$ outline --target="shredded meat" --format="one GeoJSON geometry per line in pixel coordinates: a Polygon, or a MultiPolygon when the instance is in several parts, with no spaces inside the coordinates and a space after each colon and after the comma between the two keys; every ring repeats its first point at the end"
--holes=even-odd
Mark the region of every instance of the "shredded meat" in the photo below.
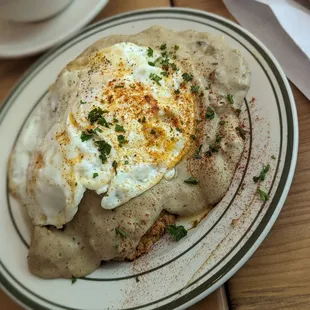
{"type": "Polygon", "coordinates": [[[141,256],[142,255],[149,252],[152,246],[166,233],[168,225],[174,224],[175,222],[176,216],[165,211],[162,211],[160,215],[152,226],[147,232],[141,239],[137,247],[136,251],[132,256],[128,257],[125,258],[129,260],[134,260],[141,256]]]}

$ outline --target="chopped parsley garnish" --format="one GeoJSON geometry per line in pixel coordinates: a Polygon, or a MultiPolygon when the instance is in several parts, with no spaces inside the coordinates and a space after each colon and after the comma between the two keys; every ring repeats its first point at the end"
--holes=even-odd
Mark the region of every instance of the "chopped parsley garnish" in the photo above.
{"type": "Polygon", "coordinates": [[[152,57],[153,55],[153,49],[149,47],[148,47],[147,51],[147,55],[148,57],[152,57]]]}
{"type": "Polygon", "coordinates": [[[95,143],[100,153],[99,158],[101,159],[102,163],[105,163],[107,159],[107,156],[110,154],[112,146],[103,140],[100,141],[96,141],[95,143]]]}
{"type": "Polygon", "coordinates": [[[182,129],[181,129],[177,127],[176,126],[176,130],[181,133],[182,131],[182,129]]]}
{"type": "Polygon", "coordinates": [[[162,58],[160,62],[164,69],[167,70],[168,70],[169,64],[169,59],[167,58],[162,58]]]}
{"type": "Polygon", "coordinates": [[[171,63],[170,64],[171,68],[175,71],[179,70],[177,69],[179,68],[175,65],[177,64],[171,63]]]}
{"type": "Polygon", "coordinates": [[[254,182],[257,183],[261,181],[264,181],[267,173],[270,169],[270,165],[268,163],[267,165],[263,165],[263,167],[258,176],[254,176],[253,179],[254,182]]]}
{"type": "Polygon", "coordinates": [[[125,165],[129,164],[129,162],[130,161],[126,160],[124,162],[125,165]]]}
{"type": "Polygon", "coordinates": [[[161,45],[160,48],[161,50],[165,50],[167,46],[165,43],[161,45]]]}
{"type": "Polygon", "coordinates": [[[221,139],[222,141],[222,136],[218,135],[216,137],[216,141],[215,142],[216,144],[220,143],[221,139]]]}
{"type": "Polygon", "coordinates": [[[265,200],[266,202],[269,198],[268,194],[264,191],[260,189],[258,189],[258,192],[261,200],[265,202],[265,200]]]}
{"type": "Polygon", "coordinates": [[[80,100],[80,104],[86,104],[88,102],[80,100]]]}
{"type": "Polygon", "coordinates": [[[109,128],[109,124],[108,123],[103,116],[100,116],[98,119],[98,123],[103,126],[107,128],[109,128]]]}
{"type": "Polygon", "coordinates": [[[77,278],[73,276],[72,276],[71,280],[71,284],[74,284],[77,280],[77,278]]]}
{"type": "Polygon", "coordinates": [[[198,184],[198,180],[194,177],[189,177],[188,179],[184,180],[185,183],[190,184],[197,185],[198,184]]]}
{"type": "Polygon", "coordinates": [[[122,230],[119,228],[115,228],[115,230],[116,234],[121,236],[123,239],[127,237],[127,236],[126,232],[122,230]]]}
{"type": "Polygon", "coordinates": [[[209,149],[212,153],[220,151],[219,150],[219,146],[217,145],[211,145],[210,144],[209,149]]]}
{"type": "Polygon", "coordinates": [[[206,119],[210,119],[208,120],[214,119],[215,115],[215,113],[213,109],[209,106],[208,106],[206,114],[206,119]]]}
{"type": "Polygon", "coordinates": [[[116,161],[114,160],[112,163],[112,168],[113,166],[116,176],[117,174],[117,167],[118,165],[116,161]]]}
{"type": "Polygon", "coordinates": [[[196,150],[194,155],[195,159],[201,159],[200,150],[201,152],[202,146],[201,144],[196,150]]]}
{"type": "Polygon", "coordinates": [[[92,138],[93,134],[93,131],[91,130],[87,130],[86,132],[82,132],[81,137],[82,142],[86,141],[92,138]]]}
{"type": "Polygon", "coordinates": [[[187,230],[181,225],[177,226],[173,224],[174,225],[168,225],[167,230],[168,232],[175,241],[178,241],[187,235],[187,230]]]}
{"type": "Polygon", "coordinates": [[[105,111],[104,111],[99,107],[97,108],[95,108],[89,112],[88,117],[88,118],[91,123],[92,124],[97,121],[98,121],[98,120],[102,115],[105,111]]]}
{"type": "Polygon", "coordinates": [[[114,117],[113,120],[113,122],[118,123],[118,119],[114,117]]]}
{"type": "Polygon", "coordinates": [[[115,88],[124,88],[124,85],[116,85],[115,88]]]}
{"type": "Polygon", "coordinates": [[[151,66],[155,66],[155,62],[148,61],[150,62],[147,63],[151,66]]]}
{"type": "Polygon", "coordinates": [[[194,135],[192,135],[190,136],[192,140],[196,140],[196,136],[194,135]]]}
{"type": "Polygon", "coordinates": [[[274,160],[277,158],[275,157],[277,156],[273,155],[270,157],[274,160]]]}
{"type": "Polygon", "coordinates": [[[156,64],[161,62],[162,58],[163,57],[159,57],[155,59],[154,64],[156,67],[156,64]]]}
{"type": "Polygon", "coordinates": [[[180,90],[178,89],[173,92],[178,95],[179,93],[180,95],[180,90]]]}
{"type": "Polygon", "coordinates": [[[227,94],[227,100],[228,100],[230,104],[234,104],[234,102],[233,95],[229,94],[227,94]]]}
{"type": "Polygon", "coordinates": [[[191,81],[193,79],[193,75],[192,74],[184,73],[183,75],[182,73],[182,78],[186,81],[191,81]]]}
{"type": "Polygon", "coordinates": [[[99,177],[97,176],[100,174],[96,173],[93,173],[93,178],[99,177]]]}
{"type": "Polygon", "coordinates": [[[208,156],[212,156],[212,153],[214,153],[219,151],[219,144],[222,138],[222,136],[218,135],[216,137],[215,143],[213,145],[209,145],[209,150],[205,153],[207,157],[208,156]]]}
{"type": "Polygon", "coordinates": [[[162,57],[167,57],[168,55],[167,51],[164,51],[161,53],[162,57]]]}
{"type": "Polygon", "coordinates": [[[157,132],[153,129],[151,129],[150,133],[153,135],[157,134],[155,133],[157,132]]]}
{"type": "Polygon", "coordinates": [[[179,46],[178,45],[174,45],[174,50],[178,50],[179,48],[179,46]]]}
{"type": "Polygon", "coordinates": [[[153,73],[151,73],[149,77],[150,77],[150,79],[154,81],[159,85],[161,85],[159,81],[163,79],[159,76],[153,73]]]}
{"type": "Polygon", "coordinates": [[[241,127],[237,127],[234,129],[236,129],[242,139],[245,140],[245,132],[241,127]]]}
{"type": "Polygon", "coordinates": [[[123,135],[118,135],[117,140],[118,138],[119,146],[122,147],[123,145],[124,144],[128,142],[123,135]]]}
{"type": "Polygon", "coordinates": [[[191,92],[197,94],[199,91],[199,86],[197,85],[192,85],[191,88],[191,92]]]}
{"type": "Polygon", "coordinates": [[[235,111],[237,116],[239,117],[241,112],[241,109],[236,109],[235,111]]]}
{"type": "Polygon", "coordinates": [[[94,133],[99,132],[101,133],[103,131],[98,127],[96,127],[93,131],[94,133]]]}
{"type": "Polygon", "coordinates": [[[123,128],[124,127],[118,124],[116,124],[115,127],[115,131],[118,132],[125,132],[125,129],[123,128]]]}
{"type": "Polygon", "coordinates": [[[166,77],[168,77],[168,72],[164,71],[160,73],[162,75],[166,77]]]}
{"type": "Polygon", "coordinates": [[[219,123],[220,125],[224,125],[225,123],[224,119],[223,121],[222,119],[219,123]]]}

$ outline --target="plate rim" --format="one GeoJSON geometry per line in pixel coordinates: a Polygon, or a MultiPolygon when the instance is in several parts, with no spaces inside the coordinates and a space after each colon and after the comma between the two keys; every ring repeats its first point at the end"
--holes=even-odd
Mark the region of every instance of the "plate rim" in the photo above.
{"type": "MultiPolygon", "coordinates": [[[[296,107],[293,95],[290,87],[285,75],[278,62],[266,46],[262,42],[249,32],[237,24],[221,16],[211,13],[194,9],[174,7],[163,7],[157,8],[136,10],[116,15],[100,21],[88,26],[42,56],[33,64],[29,68],[21,77],[11,90],[8,96],[5,100],[0,110],[0,119],[4,117],[8,109],[8,104],[14,94],[22,85],[27,80],[27,76],[59,49],[65,45],[71,40],[82,35],[82,34],[103,24],[108,24],[115,20],[129,17],[133,15],[137,15],[157,13],[172,13],[176,14],[181,13],[193,13],[188,16],[198,16],[207,20],[210,17],[223,23],[230,26],[230,28],[233,32],[237,29],[255,42],[269,58],[280,78],[283,83],[284,89],[281,89],[281,93],[284,97],[283,91],[286,91],[287,99],[289,103],[288,108],[285,104],[285,110],[290,107],[292,120],[292,145],[291,160],[284,184],[283,190],[270,217],[266,223],[261,221],[251,237],[246,243],[250,240],[263,222],[264,228],[258,234],[251,246],[245,251],[240,260],[225,273],[220,276],[220,278],[204,291],[198,294],[188,301],[175,307],[179,309],[188,307],[192,305],[208,295],[224,283],[250,258],[269,232],[280,212],[286,199],[288,192],[292,182],[296,165],[298,148],[298,121],[296,107]]],[[[2,285],[2,288],[21,305],[26,306],[24,304],[2,285]]],[[[38,303],[22,294],[23,299],[27,299],[31,302],[38,303]]],[[[19,293],[21,293],[15,286],[8,283],[11,286],[19,293]]],[[[1,284],[4,276],[0,272],[0,280],[1,284]]],[[[239,250],[229,262],[239,254],[239,250]]],[[[189,294],[196,290],[199,286],[189,293],[189,294]]],[[[174,302],[183,297],[183,296],[173,301],[174,302]]],[[[163,309],[166,305],[159,307],[163,309]]]]}

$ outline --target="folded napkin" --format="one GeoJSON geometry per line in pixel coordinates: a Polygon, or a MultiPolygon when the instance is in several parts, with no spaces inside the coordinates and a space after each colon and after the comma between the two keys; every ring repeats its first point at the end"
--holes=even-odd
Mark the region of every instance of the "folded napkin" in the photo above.
{"type": "Polygon", "coordinates": [[[257,37],[270,49],[281,65],[287,76],[310,101],[310,1],[306,0],[223,0],[231,13],[239,22],[243,27],[247,29],[257,37]]]}

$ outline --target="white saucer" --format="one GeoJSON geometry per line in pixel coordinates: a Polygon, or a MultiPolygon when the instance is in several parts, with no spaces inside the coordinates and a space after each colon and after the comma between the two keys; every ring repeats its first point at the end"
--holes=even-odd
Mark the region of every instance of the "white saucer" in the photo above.
{"type": "Polygon", "coordinates": [[[108,0],[89,0],[87,1],[73,0],[73,2],[61,13],[53,18],[41,22],[31,23],[19,23],[0,21],[0,57],[5,58],[14,58],[32,55],[43,51],[63,41],[87,24],[95,17],[108,2],[108,0]]]}

